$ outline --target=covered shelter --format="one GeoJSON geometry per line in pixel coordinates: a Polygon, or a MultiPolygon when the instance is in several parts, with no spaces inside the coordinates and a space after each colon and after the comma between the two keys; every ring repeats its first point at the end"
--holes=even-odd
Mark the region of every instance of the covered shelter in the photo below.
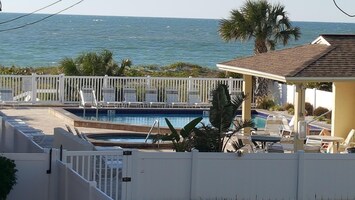
{"type": "MultiPolygon", "coordinates": [[[[355,128],[355,35],[343,34],[323,34],[316,38],[312,43],[287,49],[273,51],[248,57],[240,58],[217,64],[217,67],[222,70],[243,74],[244,83],[243,89],[246,94],[252,94],[252,76],[265,78],[277,81],[296,85],[295,104],[295,113],[294,115],[296,124],[299,121],[304,119],[305,102],[305,92],[304,83],[313,82],[333,82],[333,103],[331,132],[333,136],[346,137],[350,130],[355,128]]],[[[251,102],[250,97],[243,105],[243,119],[250,119],[251,102]]],[[[299,132],[298,127],[294,126],[294,130],[296,134],[299,132]]]]}

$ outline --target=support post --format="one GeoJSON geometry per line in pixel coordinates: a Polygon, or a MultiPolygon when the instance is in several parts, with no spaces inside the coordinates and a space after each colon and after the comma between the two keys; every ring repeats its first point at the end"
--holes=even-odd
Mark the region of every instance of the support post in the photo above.
{"type": "Polygon", "coordinates": [[[305,89],[303,86],[303,84],[299,83],[301,84],[296,84],[295,98],[294,111],[294,130],[295,134],[294,141],[294,151],[302,150],[305,148],[303,147],[304,141],[299,139],[298,134],[299,133],[298,126],[298,122],[304,120],[305,112],[305,89]]]}
{"type": "MultiPolygon", "coordinates": [[[[243,91],[248,97],[242,104],[242,120],[251,120],[251,108],[252,90],[252,76],[248,75],[243,75],[243,91]]],[[[244,128],[243,132],[244,132],[245,135],[250,135],[250,128],[244,128]]]]}

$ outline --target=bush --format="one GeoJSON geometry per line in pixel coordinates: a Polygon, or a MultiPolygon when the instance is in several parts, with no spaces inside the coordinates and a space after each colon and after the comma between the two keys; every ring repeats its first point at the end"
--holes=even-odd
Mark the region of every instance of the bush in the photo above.
{"type": "Polygon", "coordinates": [[[9,194],[13,187],[15,185],[17,180],[16,176],[17,168],[16,170],[16,165],[14,161],[2,156],[0,156],[0,200],[5,200],[8,194],[9,194]]]}
{"type": "Polygon", "coordinates": [[[313,105],[307,102],[305,104],[306,116],[313,115],[313,105]]]}
{"type": "MultiPolygon", "coordinates": [[[[314,113],[313,111],[314,116],[319,116],[329,111],[327,108],[321,107],[317,107],[314,111],[314,113]]],[[[327,113],[329,114],[325,115],[325,118],[330,119],[331,117],[331,113],[327,113]]]]}
{"type": "Polygon", "coordinates": [[[275,106],[275,104],[273,100],[266,96],[262,97],[259,97],[256,102],[256,107],[260,109],[264,109],[268,110],[274,106],[275,106]]]}
{"type": "Polygon", "coordinates": [[[284,110],[288,110],[287,111],[291,108],[294,109],[294,105],[289,103],[287,103],[283,105],[284,110]]]}
{"type": "Polygon", "coordinates": [[[284,107],[283,107],[279,105],[275,105],[269,109],[272,111],[284,111],[285,110],[284,107]]]}
{"type": "Polygon", "coordinates": [[[294,108],[292,107],[287,110],[288,114],[293,115],[294,115],[294,108]]]}

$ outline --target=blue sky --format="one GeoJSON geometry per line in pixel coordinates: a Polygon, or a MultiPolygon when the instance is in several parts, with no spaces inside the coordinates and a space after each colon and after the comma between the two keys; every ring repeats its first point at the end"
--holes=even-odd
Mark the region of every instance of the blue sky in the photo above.
{"type": "MultiPolygon", "coordinates": [[[[189,18],[209,18],[216,19],[227,18],[231,9],[239,8],[243,4],[244,0],[84,0],[82,3],[63,13],[68,14],[99,15],[124,16],[168,17],[189,18]]],[[[332,0],[270,0],[270,2],[279,2],[285,6],[292,21],[300,21],[345,22],[355,23],[355,18],[350,18],[339,11],[334,5],[332,0]]],[[[15,12],[28,13],[47,5],[57,0],[2,0],[3,12],[15,12]]],[[[62,9],[80,0],[61,0],[61,2],[50,8],[42,11],[42,13],[52,13],[62,9]]],[[[350,14],[355,14],[355,0],[337,0],[338,5],[350,14]]]]}

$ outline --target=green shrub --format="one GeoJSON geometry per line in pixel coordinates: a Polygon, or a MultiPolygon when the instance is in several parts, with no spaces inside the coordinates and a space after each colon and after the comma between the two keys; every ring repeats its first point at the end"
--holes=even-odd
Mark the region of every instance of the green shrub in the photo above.
{"type": "Polygon", "coordinates": [[[291,108],[294,109],[294,105],[289,103],[287,103],[283,105],[284,110],[288,110],[287,111],[291,108]]]}
{"type": "Polygon", "coordinates": [[[314,111],[314,113],[313,111],[314,116],[319,116],[329,111],[327,108],[321,107],[317,107],[314,111]]]}
{"type": "Polygon", "coordinates": [[[284,107],[283,107],[279,105],[274,105],[274,106],[269,109],[269,110],[274,111],[284,111],[285,110],[284,107]]]}
{"type": "Polygon", "coordinates": [[[0,200],[5,200],[8,194],[9,194],[13,187],[16,183],[17,179],[16,176],[17,168],[16,170],[16,165],[14,161],[2,156],[0,156],[0,200]]]}
{"type": "Polygon", "coordinates": [[[293,115],[294,115],[294,108],[290,108],[287,110],[288,114],[293,115]]]}
{"type": "Polygon", "coordinates": [[[256,107],[260,109],[264,109],[268,110],[274,106],[275,106],[275,102],[270,98],[266,96],[262,97],[259,97],[256,102],[256,107]]]}
{"type": "Polygon", "coordinates": [[[313,115],[313,105],[307,102],[306,101],[305,106],[306,114],[307,116],[312,115],[313,115]]]}

